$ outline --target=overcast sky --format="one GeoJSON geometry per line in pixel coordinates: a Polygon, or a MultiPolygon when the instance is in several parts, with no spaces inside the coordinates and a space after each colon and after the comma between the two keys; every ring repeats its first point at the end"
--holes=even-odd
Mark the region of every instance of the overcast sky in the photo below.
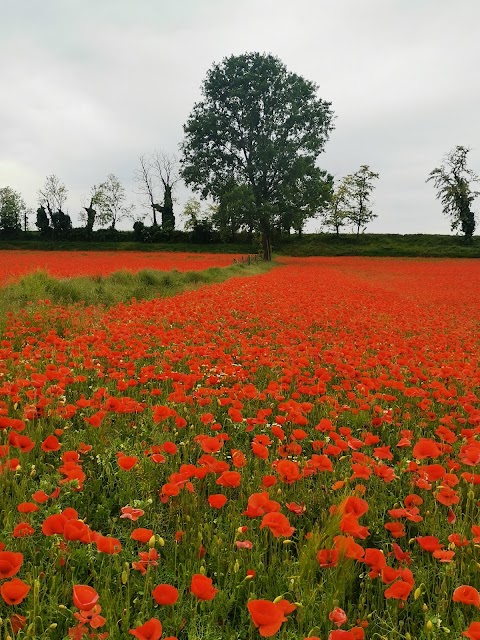
{"type": "MultiPolygon", "coordinates": [[[[0,187],[8,185],[21,192],[30,207],[37,207],[37,192],[48,174],[55,174],[68,186],[67,210],[78,224],[77,214],[92,185],[114,172],[123,182],[132,201],[138,201],[133,175],[140,155],[156,150],[176,153],[183,136],[183,126],[195,102],[199,100],[201,84],[210,66],[230,55],[254,51],[276,54],[290,70],[318,84],[318,96],[331,102],[336,124],[318,164],[338,177],[354,172],[364,163],[381,175],[372,199],[378,217],[367,229],[373,232],[408,233],[450,233],[449,222],[443,216],[432,183],[424,183],[429,173],[458,144],[471,147],[470,167],[480,174],[480,37],[480,0],[209,0],[0,0],[0,75],[3,89],[0,99],[0,187]]],[[[177,215],[189,194],[183,187],[178,192],[177,215]]],[[[318,221],[309,224],[309,229],[318,229],[318,221]]]]}

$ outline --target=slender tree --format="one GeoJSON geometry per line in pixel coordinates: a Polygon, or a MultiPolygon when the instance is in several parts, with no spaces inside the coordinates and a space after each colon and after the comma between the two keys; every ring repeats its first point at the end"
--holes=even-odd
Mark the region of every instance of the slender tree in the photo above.
{"type": "Polygon", "coordinates": [[[172,232],[175,228],[175,217],[173,207],[173,196],[174,188],[180,179],[179,170],[179,163],[175,154],[169,154],[162,152],[156,152],[153,157],[153,165],[155,169],[162,186],[163,196],[163,205],[155,205],[156,210],[161,213],[162,219],[162,229],[167,232],[172,232]]]}
{"type": "Polygon", "coordinates": [[[185,138],[182,146],[181,173],[185,182],[204,197],[211,196],[217,203],[230,185],[247,185],[251,188],[255,202],[255,227],[262,235],[264,259],[271,259],[271,242],[273,230],[281,224],[282,216],[293,207],[302,213],[302,221],[314,215],[324,198],[324,191],[321,186],[326,176],[316,165],[316,160],[323,149],[332,128],[332,114],[329,103],[317,97],[317,88],[315,84],[288,70],[276,56],[248,53],[238,56],[232,56],[213,66],[208,73],[202,88],[203,100],[195,104],[184,128],[185,138]]]}
{"type": "Polygon", "coordinates": [[[134,207],[126,205],[126,195],[125,188],[114,174],[109,174],[106,180],[98,186],[98,191],[95,202],[96,208],[96,219],[101,226],[109,225],[112,230],[115,229],[117,223],[127,217],[131,217],[134,207]]]}
{"type": "Polygon", "coordinates": [[[152,220],[153,226],[157,226],[157,211],[158,203],[155,195],[156,191],[156,182],[153,170],[152,158],[144,154],[139,157],[140,167],[136,169],[134,179],[138,184],[140,193],[147,201],[152,213],[152,220]]]}
{"type": "Polygon", "coordinates": [[[362,165],[359,170],[355,173],[345,177],[344,182],[344,188],[347,190],[345,196],[347,204],[347,218],[352,225],[356,230],[357,238],[361,231],[364,232],[369,222],[379,216],[370,209],[370,200],[371,194],[374,188],[373,180],[378,179],[380,174],[371,171],[368,165],[362,165]]]}
{"type": "Polygon", "coordinates": [[[347,225],[349,213],[348,186],[345,182],[345,178],[339,181],[332,191],[331,199],[328,206],[323,212],[322,223],[327,228],[333,229],[338,237],[340,233],[340,229],[347,225]]]}
{"type": "Polygon", "coordinates": [[[479,177],[471,170],[467,168],[467,156],[471,149],[458,145],[447,155],[442,165],[432,170],[426,182],[433,181],[437,192],[437,198],[442,202],[444,214],[450,218],[452,231],[460,230],[464,235],[467,241],[472,239],[476,226],[475,214],[472,208],[472,203],[480,192],[471,190],[471,184],[479,181],[479,177]]]}
{"type": "Polygon", "coordinates": [[[38,192],[38,199],[40,207],[44,207],[48,212],[53,226],[52,214],[62,211],[67,199],[68,193],[66,187],[59,179],[56,175],[52,174],[47,177],[43,186],[38,192]]]}

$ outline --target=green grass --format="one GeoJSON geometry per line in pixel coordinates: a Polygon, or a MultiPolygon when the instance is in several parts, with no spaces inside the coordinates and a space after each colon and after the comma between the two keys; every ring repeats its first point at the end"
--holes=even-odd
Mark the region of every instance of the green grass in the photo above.
{"type": "MultiPolygon", "coordinates": [[[[273,240],[273,252],[278,255],[303,256],[370,256],[425,257],[463,257],[467,258],[480,257],[480,236],[476,236],[467,244],[462,236],[426,234],[362,234],[357,237],[355,234],[342,234],[338,237],[334,234],[321,233],[315,234],[293,235],[273,240]]],[[[131,251],[154,252],[161,251],[206,253],[236,253],[245,254],[258,252],[258,245],[241,243],[235,244],[223,244],[219,243],[199,244],[181,242],[177,243],[157,243],[147,244],[135,242],[94,242],[41,240],[37,239],[22,240],[0,240],[0,249],[34,250],[111,251],[131,251]]]]}
{"type": "Polygon", "coordinates": [[[255,252],[253,245],[243,243],[227,244],[214,243],[210,244],[199,244],[182,242],[174,243],[151,243],[106,241],[102,242],[68,241],[34,239],[24,240],[0,240],[0,250],[70,251],[108,251],[175,252],[202,253],[247,254],[255,252]]]}
{"type": "Polygon", "coordinates": [[[288,237],[274,243],[273,249],[276,254],[295,256],[366,256],[407,257],[460,257],[469,258],[480,257],[480,236],[475,236],[471,243],[466,243],[463,237],[438,235],[418,234],[401,235],[397,234],[362,234],[358,236],[350,234],[343,234],[338,237],[331,234],[306,234],[301,237],[296,235],[288,237]]]}
{"type": "Polygon", "coordinates": [[[5,286],[1,289],[0,306],[0,331],[8,313],[14,313],[26,306],[38,307],[38,301],[47,301],[53,305],[69,305],[74,304],[110,306],[123,302],[173,296],[183,291],[205,285],[222,282],[230,278],[263,273],[271,268],[272,264],[261,262],[255,262],[251,264],[238,263],[223,268],[215,267],[201,271],[179,272],[175,270],[167,272],[146,269],[135,273],[124,271],[115,272],[108,276],[89,276],[58,279],[43,271],[37,271],[27,275],[16,282],[5,286]]]}

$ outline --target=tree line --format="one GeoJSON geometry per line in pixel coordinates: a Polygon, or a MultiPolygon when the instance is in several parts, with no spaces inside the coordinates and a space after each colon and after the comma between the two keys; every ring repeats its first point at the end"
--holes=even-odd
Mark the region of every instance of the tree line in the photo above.
{"type": "MultiPolygon", "coordinates": [[[[330,104],[317,96],[318,87],[312,82],[288,70],[278,58],[260,52],[227,57],[209,70],[202,86],[202,99],[195,104],[185,125],[180,157],[159,152],[141,156],[135,174],[139,194],[150,215],[141,217],[128,203],[125,188],[114,174],[92,187],[84,202],[80,216],[83,226],[75,229],[65,208],[67,189],[57,176],[49,175],[38,194],[38,209],[30,214],[41,237],[94,239],[96,227],[114,233],[120,220],[131,219],[136,239],[150,241],[178,238],[174,191],[180,180],[210,204],[204,209],[198,199],[190,199],[184,208],[185,234],[189,239],[207,242],[215,238],[226,243],[243,234],[246,239],[261,238],[263,257],[270,259],[274,238],[294,232],[301,234],[308,219],[318,218],[324,228],[338,235],[348,226],[359,236],[377,215],[372,209],[371,198],[379,175],[365,163],[356,172],[336,180],[328,171],[318,166],[318,160],[333,129],[334,115],[330,104]]],[[[458,146],[446,156],[441,166],[432,170],[426,181],[433,181],[445,214],[450,218],[452,231],[462,232],[467,240],[472,238],[477,224],[472,202],[479,193],[471,188],[478,178],[467,166],[468,147],[458,146]]],[[[0,235],[17,235],[28,228],[29,211],[21,195],[8,186],[0,189],[0,235]]]]}

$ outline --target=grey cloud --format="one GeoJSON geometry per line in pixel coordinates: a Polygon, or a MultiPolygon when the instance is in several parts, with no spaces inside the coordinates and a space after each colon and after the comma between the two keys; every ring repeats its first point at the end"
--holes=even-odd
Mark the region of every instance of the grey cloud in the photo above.
{"type": "MultiPolygon", "coordinates": [[[[290,69],[319,84],[319,95],[330,102],[337,117],[334,131],[318,164],[340,177],[366,163],[381,174],[373,200],[380,216],[370,227],[371,231],[406,232],[449,232],[431,185],[424,182],[429,172],[456,143],[472,146],[471,167],[480,170],[478,105],[480,101],[480,86],[476,80],[480,48],[476,32],[480,17],[478,0],[338,0],[245,0],[241,3],[230,0],[135,0],[44,0],[16,0],[3,7],[0,28],[0,69],[4,90],[0,105],[0,182],[20,190],[33,207],[37,191],[47,174],[56,173],[69,187],[69,209],[73,214],[80,209],[82,195],[111,172],[117,174],[135,200],[133,176],[139,155],[158,148],[176,152],[182,137],[182,126],[200,95],[200,85],[213,62],[233,53],[255,50],[275,53],[290,69]]],[[[189,195],[185,188],[179,192],[180,205],[189,195]]],[[[313,220],[309,228],[319,227],[313,220]]]]}

